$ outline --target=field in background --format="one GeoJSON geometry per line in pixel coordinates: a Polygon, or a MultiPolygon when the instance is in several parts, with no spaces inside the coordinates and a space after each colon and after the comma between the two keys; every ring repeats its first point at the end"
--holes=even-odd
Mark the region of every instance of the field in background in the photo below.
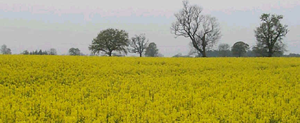
{"type": "Polygon", "coordinates": [[[0,122],[34,122],[38,121],[53,122],[178,122],[222,122],[226,121],[233,122],[270,122],[274,121],[289,122],[300,122],[300,58],[294,58],[122,58],[55,56],[21,56],[16,55],[10,56],[0,55],[0,122]]]}

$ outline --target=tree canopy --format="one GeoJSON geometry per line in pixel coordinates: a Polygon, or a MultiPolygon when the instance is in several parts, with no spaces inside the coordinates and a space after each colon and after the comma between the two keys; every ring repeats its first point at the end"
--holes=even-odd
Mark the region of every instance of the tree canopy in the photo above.
{"type": "Polygon", "coordinates": [[[233,45],[232,50],[233,57],[234,56],[241,57],[242,56],[246,53],[247,53],[248,48],[249,50],[249,45],[241,41],[237,42],[233,45]]]}
{"type": "Polygon", "coordinates": [[[218,48],[219,50],[220,56],[225,57],[231,56],[230,55],[230,45],[228,44],[220,44],[218,48]]]}
{"type": "Polygon", "coordinates": [[[57,55],[57,53],[56,49],[52,48],[50,49],[48,54],[51,55],[57,55]]]}
{"type": "Polygon", "coordinates": [[[158,57],[159,55],[157,47],[155,43],[153,42],[151,42],[146,49],[145,55],[149,57],[158,57]]]}
{"type": "Polygon", "coordinates": [[[12,54],[11,50],[12,49],[8,48],[7,47],[5,44],[1,46],[0,53],[3,54],[12,54]]]}
{"type": "Polygon", "coordinates": [[[255,36],[257,40],[256,46],[255,46],[253,50],[255,50],[257,55],[272,57],[276,52],[282,52],[282,55],[285,50],[285,49],[284,45],[282,41],[288,32],[287,25],[282,25],[280,21],[281,19],[282,21],[283,17],[282,15],[278,15],[263,14],[260,18],[262,22],[259,27],[256,28],[255,32],[255,36]]]}
{"type": "Polygon", "coordinates": [[[80,55],[81,53],[79,49],[77,48],[70,48],[69,51],[69,55],[75,55],[73,56],[77,55],[80,55]]]}
{"type": "Polygon", "coordinates": [[[93,39],[92,43],[89,47],[89,51],[90,50],[94,53],[98,53],[102,52],[108,55],[108,56],[112,56],[112,52],[115,51],[127,53],[126,47],[129,45],[128,33],[126,31],[122,30],[114,29],[110,28],[100,32],[97,37],[93,39]]]}

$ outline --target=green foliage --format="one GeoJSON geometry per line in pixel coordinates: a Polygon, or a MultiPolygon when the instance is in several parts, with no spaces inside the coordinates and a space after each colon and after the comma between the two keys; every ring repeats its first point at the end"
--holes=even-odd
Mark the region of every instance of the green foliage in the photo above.
{"type": "Polygon", "coordinates": [[[45,51],[47,50],[44,51],[40,49],[41,50],[37,50],[29,52],[28,50],[23,51],[21,54],[26,55],[57,55],[57,53],[55,49],[53,48],[49,49],[51,50],[45,51]]]}
{"type": "Polygon", "coordinates": [[[220,44],[218,48],[219,49],[219,53],[221,54],[218,54],[222,57],[226,57],[230,56],[230,51],[231,53],[230,49],[230,45],[228,44],[220,44]]]}
{"type": "Polygon", "coordinates": [[[28,50],[26,50],[21,53],[21,54],[25,55],[29,55],[30,54],[28,50]]]}
{"type": "Polygon", "coordinates": [[[241,57],[242,56],[246,53],[247,53],[248,48],[249,50],[249,45],[241,41],[237,42],[233,45],[232,50],[233,57],[234,56],[241,57]]]}
{"type": "Polygon", "coordinates": [[[77,48],[70,48],[69,50],[69,54],[72,55],[76,56],[74,55],[80,55],[81,54],[79,49],[77,48]]]}
{"type": "Polygon", "coordinates": [[[158,55],[158,50],[156,44],[153,42],[152,41],[146,49],[145,55],[149,57],[157,57],[158,55]]]}
{"type": "Polygon", "coordinates": [[[36,50],[31,52],[28,52],[26,49],[23,53],[24,55],[48,55],[50,54],[46,51],[38,50],[40,51],[36,50]],[[27,52],[26,53],[26,51],[27,51],[27,52]],[[27,54],[27,53],[28,53],[29,54],[27,54]]]}
{"type": "Polygon", "coordinates": [[[286,50],[282,41],[288,32],[287,25],[282,25],[280,21],[284,17],[281,15],[277,15],[263,14],[260,18],[262,22],[260,26],[256,28],[255,32],[255,36],[257,40],[257,43],[253,50],[256,54],[256,56],[265,56],[272,57],[273,55],[284,54],[282,53],[286,50]]]}
{"type": "Polygon", "coordinates": [[[48,54],[51,55],[57,55],[57,53],[56,49],[52,48],[50,49],[48,54]]]}
{"type": "Polygon", "coordinates": [[[90,49],[94,54],[102,52],[110,56],[112,56],[112,52],[114,51],[123,52],[127,54],[127,52],[126,48],[129,44],[128,34],[126,31],[122,30],[114,29],[111,28],[101,31],[95,39],[93,39],[92,43],[89,47],[89,51],[90,49]]]}
{"type": "Polygon", "coordinates": [[[11,50],[12,49],[8,48],[7,47],[5,44],[1,46],[0,53],[3,54],[12,54],[11,50]]]}

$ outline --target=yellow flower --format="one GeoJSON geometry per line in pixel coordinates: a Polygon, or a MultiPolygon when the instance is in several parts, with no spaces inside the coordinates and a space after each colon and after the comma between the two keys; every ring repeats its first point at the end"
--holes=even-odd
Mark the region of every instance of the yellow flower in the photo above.
{"type": "Polygon", "coordinates": [[[51,56],[44,56],[0,55],[0,123],[5,122],[300,122],[300,58],[295,58],[181,58],[126,58],[51,56]]]}

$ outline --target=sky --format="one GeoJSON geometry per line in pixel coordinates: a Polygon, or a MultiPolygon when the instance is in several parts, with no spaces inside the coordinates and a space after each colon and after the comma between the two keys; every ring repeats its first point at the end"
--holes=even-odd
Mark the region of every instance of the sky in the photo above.
{"type": "MultiPolygon", "coordinates": [[[[90,54],[88,47],[100,31],[109,28],[115,28],[124,30],[128,32],[130,37],[144,33],[149,41],[157,44],[160,53],[167,57],[180,53],[187,54],[190,50],[189,44],[190,39],[182,37],[175,37],[170,30],[171,24],[176,21],[174,14],[183,8],[182,0],[87,0],[82,1],[70,0],[51,0],[46,1],[42,0],[0,0],[0,45],[5,44],[12,50],[13,54],[18,54],[25,50],[33,51],[39,49],[47,50],[54,47],[60,55],[67,54],[71,47],[79,48],[84,54],[90,54]]],[[[288,53],[300,53],[300,17],[298,12],[300,12],[300,0],[250,0],[246,1],[242,0],[227,0],[223,2],[219,0],[189,0],[191,5],[195,4],[203,8],[203,15],[210,15],[217,18],[221,28],[222,37],[216,45],[226,43],[232,46],[236,41],[243,41],[247,43],[251,46],[255,45],[256,40],[254,34],[254,29],[259,26],[261,22],[259,18],[264,13],[278,14],[284,16],[282,23],[288,25],[289,32],[284,39],[285,44],[287,45],[288,53]]],[[[128,56],[135,55],[130,53],[128,56]]]]}

